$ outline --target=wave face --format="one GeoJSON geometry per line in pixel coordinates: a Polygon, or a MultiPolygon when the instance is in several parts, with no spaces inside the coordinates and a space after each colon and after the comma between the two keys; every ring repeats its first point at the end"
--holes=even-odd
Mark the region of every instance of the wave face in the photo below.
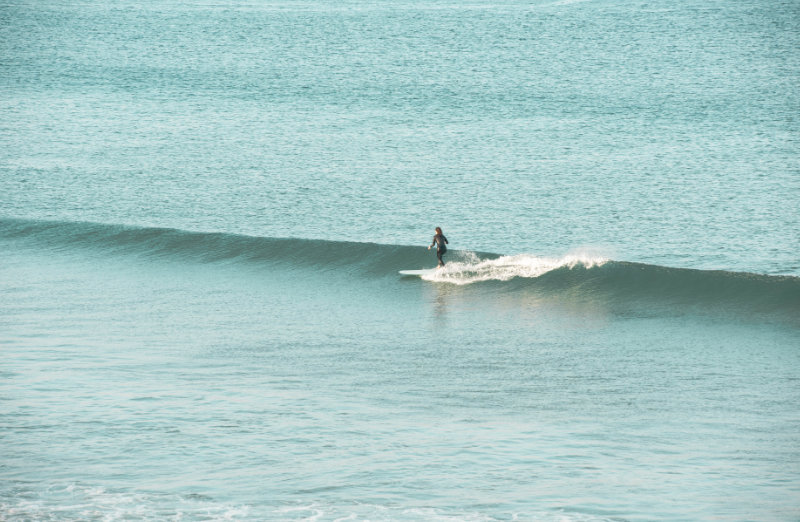
{"type": "Polygon", "coordinates": [[[289,238],[266,238],[223,233],[194,232],[167,228],[153,228],[80,222],[39,221],[14,219],[0,219],[0,238],[34,243],[44,249],[80,249],[109,253],[126,254],[196,262],[266,262],[281,263],[293,266],[307,266],[374,273],[384,267],[388,272],[400,266],[423,265],[432,258],[418,247],[399,246],[289,238]]]}
{"type": "MultiPolygon", "coordinates": [[[[489,285],[494,291],[521,292],[586,302],[624,303],[628,307],[662,305],[681,307],[738,309],[747,313],[754,311],[796,318],[800,316],[800,278],[736,272],[685,269],[613,260],[593,255],[568,255],[557,259],[526,254],[506,255],[449,251],[445,268],[423,278],[429,282],[481,288],[489,285]]],[[[36,221],[6,218],[0,220],[0,239],[54,251],[75,250],[173,260],[179,262],[271,263],[286,269],[309,267],[329,271],[343,271],[363,277],[398,277],[397,270],[430,267],[436,260],[424,247],[285,238],[265,238],[222,233],[191,232],[166,228],[150,228],[77,222],[36,221]]]]}

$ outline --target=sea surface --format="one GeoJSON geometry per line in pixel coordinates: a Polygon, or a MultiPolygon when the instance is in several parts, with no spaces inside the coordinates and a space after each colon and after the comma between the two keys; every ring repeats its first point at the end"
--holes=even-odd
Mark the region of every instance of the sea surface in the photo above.
{"type": "Polygon", "coordinates": [[[130,0],[7,0],[0,2],[0,521],[123,520],[300,520],[579,521],[800,521],[800,3],[794,0],[500,0],[130,0]],[[399,270],[435,267],[436,257],[426,249],[438,225],[450,241],[446,267],[422,278],[401,276],[399,270]]]}

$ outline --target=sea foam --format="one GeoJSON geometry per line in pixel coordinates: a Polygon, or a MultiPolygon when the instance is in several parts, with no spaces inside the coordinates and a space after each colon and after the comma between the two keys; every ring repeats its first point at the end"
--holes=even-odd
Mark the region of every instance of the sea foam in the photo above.
{"type": "Polygon", "coordinates": [[[535,278],[557,269],[566,268],[572,269],[578,266],[589,269],[597,266],[601,266],[610,260],[606,257],[585,253],[569,254],[559,258],[543,257],[530,254],[520,254],[503,256],[493,259],[481,259],[478,255],[471,252],[465,252],[459,255],[460,260],[447,263],[444,267],[429,275],[424,276],[423,279],[435,282],[443,282],[462,285],[485,281],[506,281],[516,278],[535,278]]]}

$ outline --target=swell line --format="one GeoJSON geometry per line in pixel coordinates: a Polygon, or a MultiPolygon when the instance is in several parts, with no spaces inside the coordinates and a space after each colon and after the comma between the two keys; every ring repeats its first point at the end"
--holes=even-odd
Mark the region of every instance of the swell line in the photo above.
{"type": "MultiPolygon", "coordinates": [[[[637,302],[668,303],[674,306],[725,307],[800,316],[800,277],[678,268],[614,260],[588,255],[551,258],[529,254],[504,255],[453,251],[445,268],[425,277],[428,283],[476,287],[488,285],[509,292],[530,292],[587,300],[633,304],[637,302]]],[[[10,243],[19,242],[52,251],[87,250],[103,254],[131,255],[182,262],[276,263],[286,267],[315,267],[330,271],[343,271],[367,277],[397,277],[399,269],[430,268],[435,260],[425,247],[291,238],[270,238],[214,232],[195,232],[166,228],[155,228],[80,222],[46,221],[0,218],[0,239],[10,243]]]]}
{"type": "Polygon", "coordinates": [[[418,247],[296,238],[278,238],[251,236],[218,232],[199,232],[165,228],[78,222],[27,220],[11,218],[0,218],[0,238],[35,244],[40,248],[53,250],[78,249],[117,254],[125,254],[199,262],[281,262],[307,266],[324,266],[330,268],[368,269],[430,263],[430,256],[422,253],[418,247]]]}

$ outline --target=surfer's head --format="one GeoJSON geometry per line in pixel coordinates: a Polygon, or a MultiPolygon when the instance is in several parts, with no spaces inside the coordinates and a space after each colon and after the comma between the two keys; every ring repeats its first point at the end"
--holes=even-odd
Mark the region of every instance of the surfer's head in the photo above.
{"type": "Polygon", "coordinates": [[[438,234],[442,234],[442,229],[440,227],[436,227],[435,230],[436,233],[438,234]]]}

